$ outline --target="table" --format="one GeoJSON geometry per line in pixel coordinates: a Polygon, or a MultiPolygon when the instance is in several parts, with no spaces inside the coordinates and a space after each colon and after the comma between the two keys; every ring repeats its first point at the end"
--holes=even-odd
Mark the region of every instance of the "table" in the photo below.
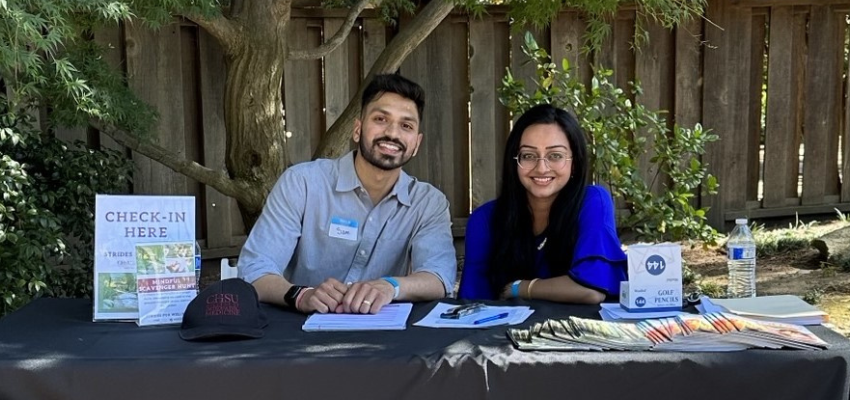
{"type": "MultiPolygon", "coordinates": [[[[0,320],[0,399],[254,399],[512,399],[713,399],[848,399],[850,391],[850,341],[825,327],[811,327],[812,331],[833,345],[828,351],[756,350],[728,353],[587,352],[521,352],[514,349],[504,335],[505,327],[476,330],[429,329],[409,326],[405,331],[371,332],[301,332],[304,316],[268,306],[269,325],[263,338],[231,342],[187,342],[179,339],[177,326],[139,327],[132,323],[91,323],[91,300],[78,299],[39,299],[0,320]]],[[[522,302],[537,310],[523,326],[552,317],[597,316],[598,307],[562,305],[545,302],[522,302]]],[[[435,303],[416,304],[408,324],[425,315],[435,303]]]]}

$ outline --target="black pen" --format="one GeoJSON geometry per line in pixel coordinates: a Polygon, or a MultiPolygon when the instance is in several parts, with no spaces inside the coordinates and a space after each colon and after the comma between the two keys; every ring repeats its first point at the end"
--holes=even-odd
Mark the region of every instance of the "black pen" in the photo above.
{"type": "Polygon", "coordinates": [[[509,315],[508,311],[503,313],[487,317],[474,321],[473,324],[476,325],[501,319],[505,318],[509,315]]]}

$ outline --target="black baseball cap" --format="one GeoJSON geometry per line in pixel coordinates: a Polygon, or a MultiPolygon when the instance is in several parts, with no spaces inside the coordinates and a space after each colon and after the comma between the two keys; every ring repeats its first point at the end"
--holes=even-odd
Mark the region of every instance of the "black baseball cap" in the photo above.
{"type": "Polygon", "coordinates": [[[189,304],[184,314],[179,336],[185,340],[205,340],[212,339],[221,340],[247,338],[261,338],[264,334],[263,328],[267,327],[267,320],[265,313],[261,310],[257,292],[252,285],[239,278],[233,278],[219,281],[209,286],[199,293],[189,304]]]}

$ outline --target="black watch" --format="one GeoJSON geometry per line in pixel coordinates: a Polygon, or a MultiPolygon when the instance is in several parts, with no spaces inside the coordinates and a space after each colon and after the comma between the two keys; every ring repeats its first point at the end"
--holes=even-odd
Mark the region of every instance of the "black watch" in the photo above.
{"type": "Polygon", "coordinates": [[[295,303],[298,296],[303,290],[307,288],[307,286],[293,285],[286,293],[284,296],[284,300],[285,304],[292,308],[295,308],[295,303]]]}

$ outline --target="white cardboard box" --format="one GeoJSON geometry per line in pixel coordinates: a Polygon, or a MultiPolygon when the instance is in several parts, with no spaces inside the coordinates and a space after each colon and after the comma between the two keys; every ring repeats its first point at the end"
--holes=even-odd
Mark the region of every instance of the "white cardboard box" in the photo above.
{"type": "Polygon", "coordinates": [[[682,306],[682,274],[681,249],[680,245],[672,243],[660,244],[639,244],[628,246],[628,281],[621,282],[620,291],[620,306],[630,312],[651,312],[681,310],[682,306]]]}

